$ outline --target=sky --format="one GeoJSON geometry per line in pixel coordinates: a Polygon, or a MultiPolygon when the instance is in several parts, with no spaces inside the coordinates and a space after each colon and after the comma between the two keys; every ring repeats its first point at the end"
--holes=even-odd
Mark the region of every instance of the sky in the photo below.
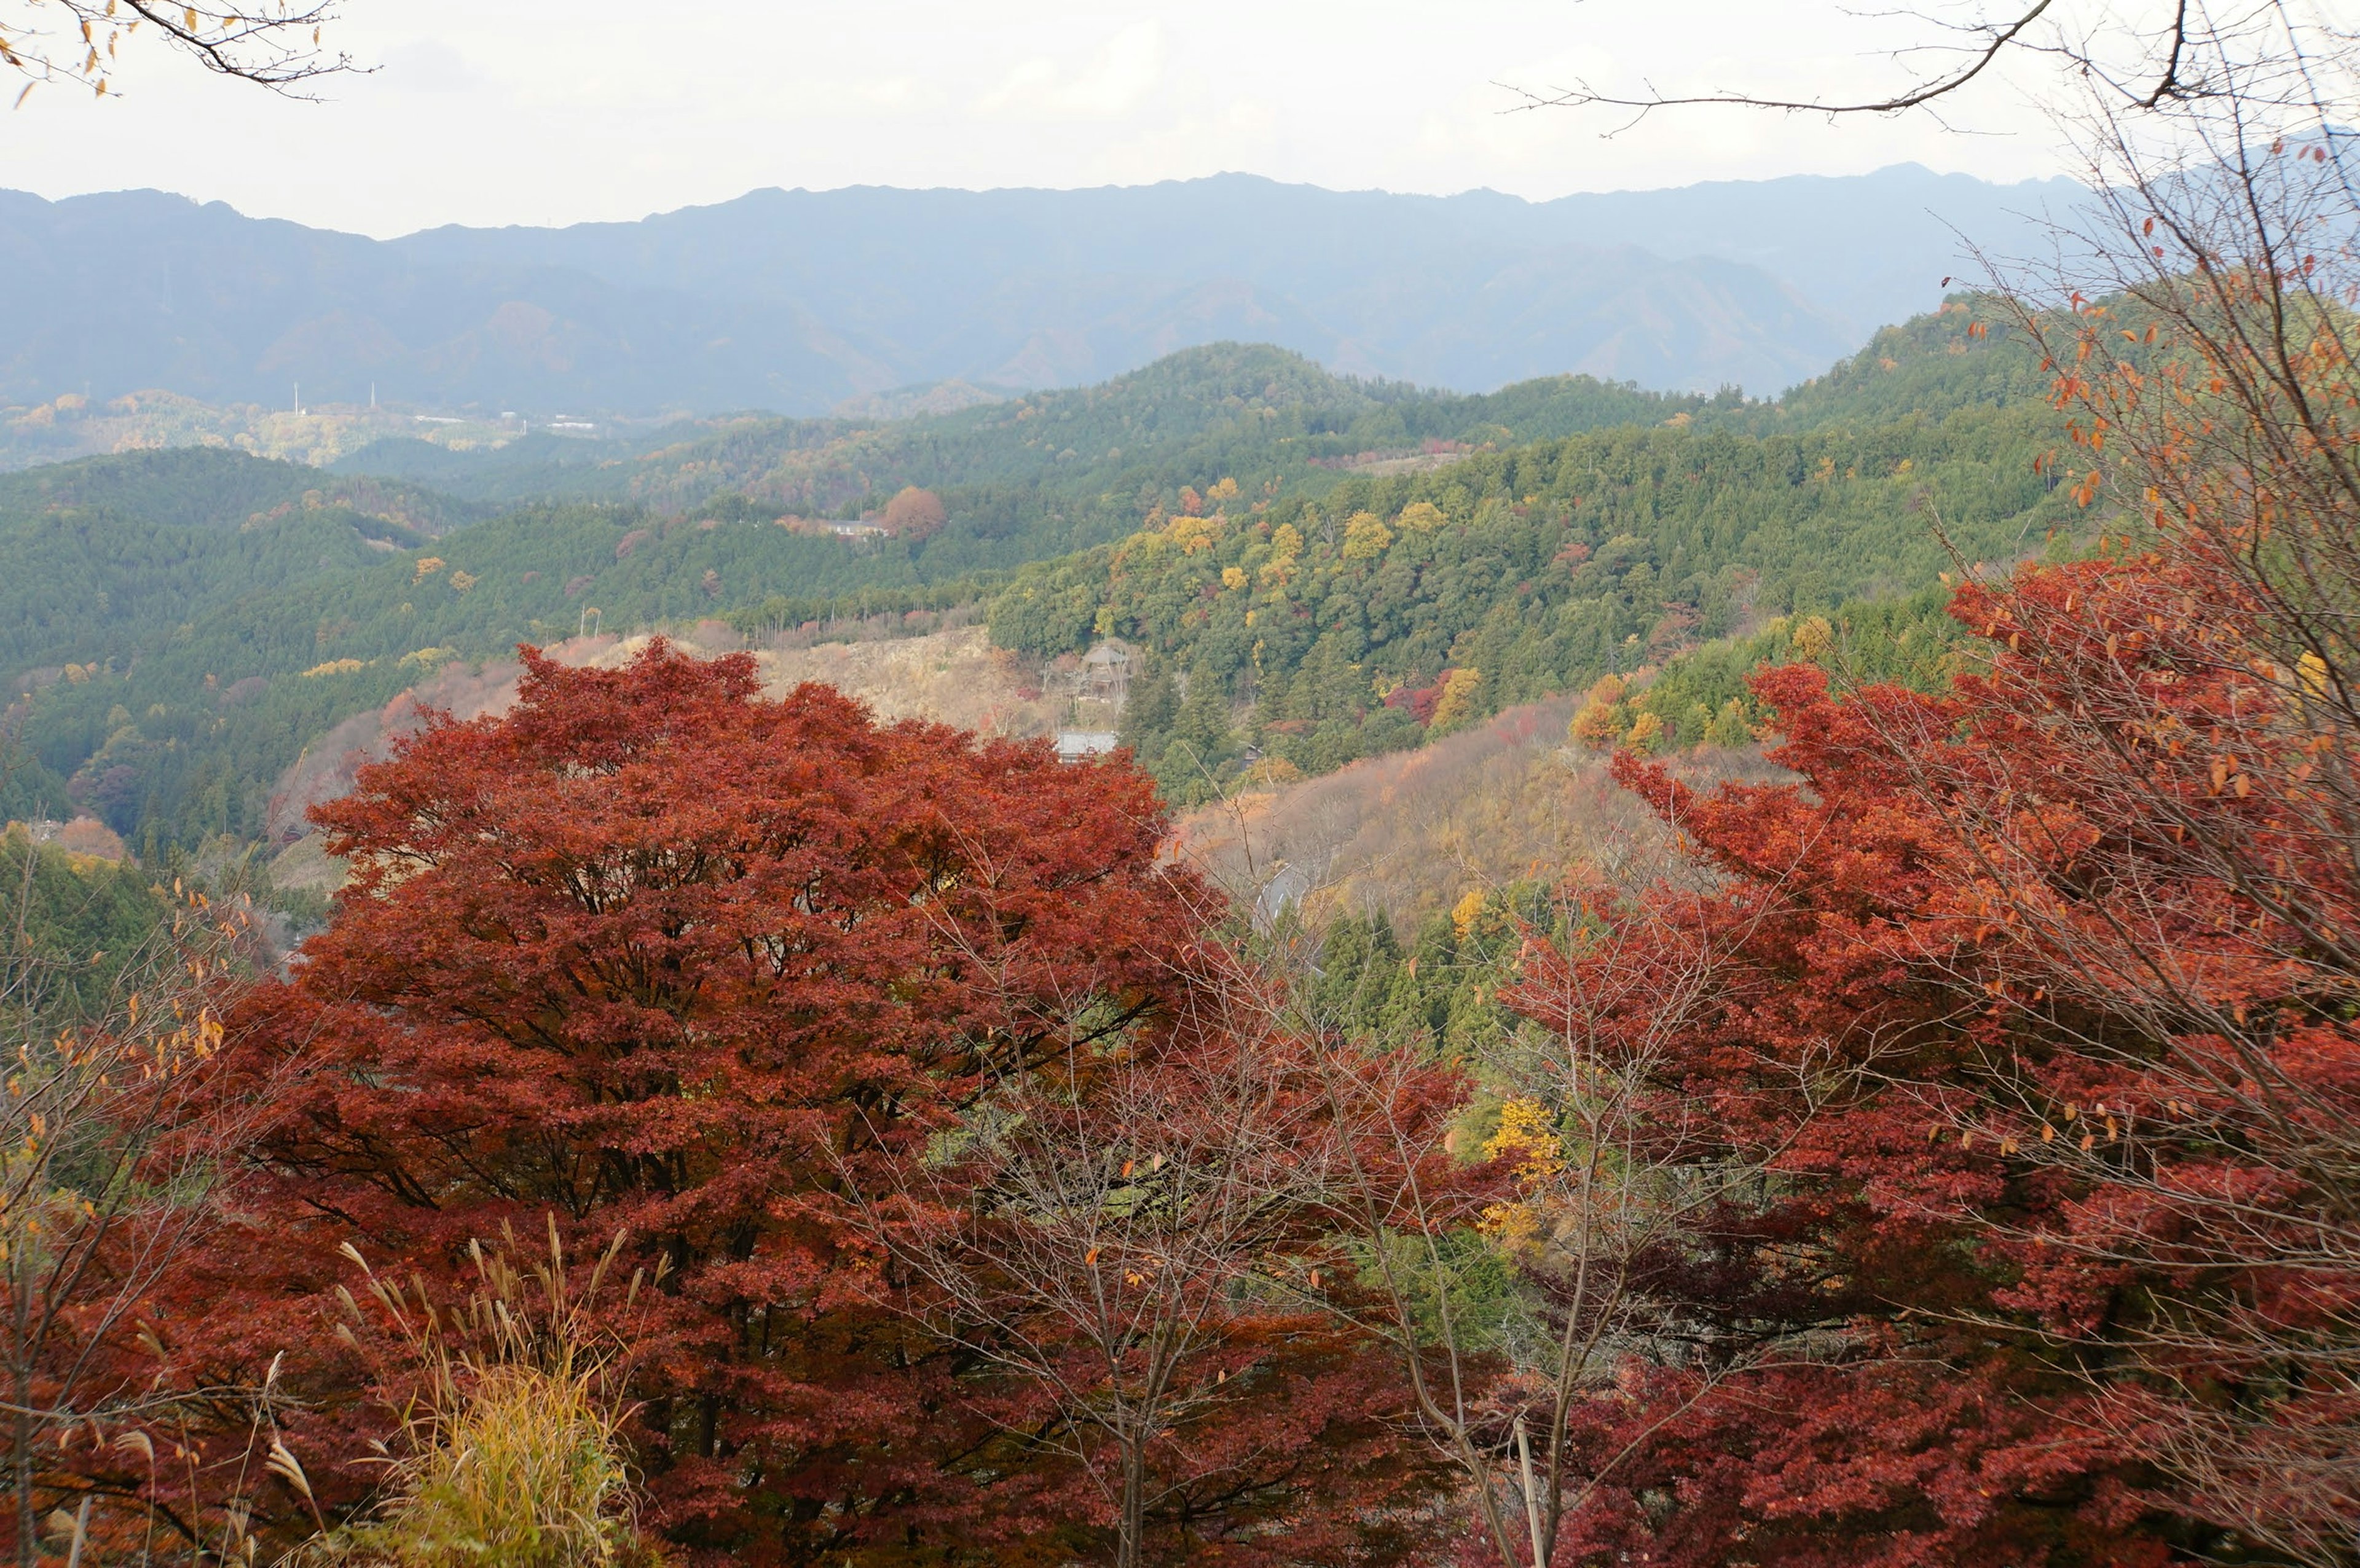
{"type": "Polygon", "coordinates": [[[1853,173],[1908,160],[2005,181],[2060,172],[2064,162],[2024,82],[1996,80],[1950,108],[1949,123],[1697,110],[1661,113],[1631,128],[1598,113],[1518,110],[1518,91],[1569,86],[1885,94],[1907,79],[1889,51],[1924,29],[1821,0],[1204,0],[1156,5],[940,0],[344,0],[328,41],[373,71],[321,82],[319,102],[295,102],[213,76],[144,42],[128,51],[111,98],[45,87],[0,120],[0,185],[49,196],[151,187],[304,223],[387,236],[440,224],[549,224],[634,218],[770,187],[1131,185],[1235,170],[1338,188],[1443,193],[1484,187],[1531,197],[1803,173],[1853,173]]]}

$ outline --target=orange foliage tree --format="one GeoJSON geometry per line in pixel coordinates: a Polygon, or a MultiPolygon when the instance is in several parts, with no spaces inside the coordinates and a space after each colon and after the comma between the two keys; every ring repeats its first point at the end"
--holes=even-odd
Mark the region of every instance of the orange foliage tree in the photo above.
{"type": "Polygon", "coordinates": [[[912,540],[923,539],[938,531],[947,520],[947,511],[940,498],[934,491],[909,485],[890,497],[879,520],[888,534],[912,540]]]}
{"type": "MultiPolygon", "coordinates": [[[[1077,1051],[1043,1070],[999,1083],[970,1108],[955,1153],[895,1171],[891,1186],[862,1194],[865,1227],[895,1266],[886,1301],[923,1318],[1027,1388],[1031,1440],[1072,1459],[1076,1490],[1060,1509],[1067,1519],[1106,1518],[1116,1568],[1213,1555],[1233,1563],[1387,1561],[1430,1543],[1441,1520],[1430,1505],[1448,1482],[1439,1456],[1400,1439],[1407,1394],[1386,1347],[1357,1334],[1330,1310],[1352,1299],[1351,1261],[1336,1240],[1331,1196],[1347,1153],[1328,1051],[1288,1027],[1263,976],[1218,964],[1182,999],[1170,1033],[1116,1053],[1077,1051]]],[[[1467,1093],[1459,1073],[1406,1058],[1346,1051],[1349,1082],[1370,1088],[1402,1074],[1423,1094],[1391,1103],[1436,1137],[1467,1093]]]]}

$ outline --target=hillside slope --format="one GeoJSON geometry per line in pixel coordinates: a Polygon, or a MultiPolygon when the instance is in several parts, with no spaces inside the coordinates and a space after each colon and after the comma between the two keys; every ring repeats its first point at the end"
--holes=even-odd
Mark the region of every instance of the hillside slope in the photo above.
{"type": "Polygon", "coordinates": [[[1974,336],[1963,304],[1895,330],[1779,404],[1674,397],[1563,378],[1466,398],[1338,378],[1278,349],[1229,346],[1189,352],[1109,385],[887,425],[741,421],[645,452],[621,444],[423,456],[437,474],[496,487],[556,478],[584,494],[490,515],[401,480],[325,474],[215,451],[138,453],[40,469],[0,481],[0,661],[49,794],[98,813],[139,848],[263,833],[272,782],[321,735],[451,664],[506,657],[516,644],[716,620],[759,641],[852,615],[872,635],[929,629],[985,602],[999,647],[1054,662],[1112,633],[1145,656],[1125,727],[1177,800],[1225,786],[1256,763],[1315,773],[1443,734],[1502,707],[1574,690],[1761,617],[1922,586],[1944,561],[1922,503],[1978,558],[2006,559],[2074,520],[2031,459],[2057,438],[2035,362],[2003,334],[1974,336]],[[951,519],[931,536],[845,538],[781,517],[793,506],[880,494],[912,478],[941,482],[951,519]]]}
{"type": "MultiPolygon", "coordinates": [[[[1822,613],[1851,598],[1909,594],[1934,583],[1954,547],[1973,561],[2007,562],[2085,527],[2054,471],[2034,465],[2063,436],[2035,355],[1964,302],[1881,335],[1870,349],[1777,406],[1736,405],[1467,456],[1450,466],[1393,475],[1350,475],[1320,494],[1251,495],[1156,512],[1124,540],[1023,568],[991,600],[992,635],[1004,645],[1054,657],[1112,635],[1145,650],[1157,674],[1133,695],[1125,735],[1176,800],[1201,799],[1254,766],[1317,774],[1464,725],[1491,712],[1655,665],[1684,648],[1779,615],[1822,613]]],[[[1675,728],[1702,728],[1684,711],[1668,716],[1675,728]]]]}
{"type": "MultiPolygon", "coordinates": [[[[846,519],[877,508],[905,485],[934,489],[948,502],[952,525],[933,539],[912,542],[907,582],[1015,565],[1121,536],[1157,498],[1229,477],[1252,493],[1321,492],[1355,469],[1449,462],[1466,451],[1708,412],[1734,401],[1658,394],[1585,376],[1549,377],[1475,397],[1337,376],[1299,354],[1265,344],[1222,343],[1183,351],[1098,386],[1037,394],[942,415],[888,420],[736,419],[687,426],[634,441],[531,437],[494,451],[455,452],[420,441],[380,441],[337,463],[338,473],[387,474],[479,501],[507,503],[553,497],[644,504],[660,512],[846,519]]],[[[875,562],[878,582],[896,580],[897,559],[891,551],[875,562]]]]}

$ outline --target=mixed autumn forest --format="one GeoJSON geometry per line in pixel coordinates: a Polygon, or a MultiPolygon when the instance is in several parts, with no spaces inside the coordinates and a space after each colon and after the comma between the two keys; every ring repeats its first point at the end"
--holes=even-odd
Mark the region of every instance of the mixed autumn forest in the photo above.
{"type": "MultiPolygon", "coordinates": [[[[2360,392],[2342,55],[2289,60],[2182,17],[2161,85],[2082,127],[2094,194],[2047,272],[2005,267],[1779,399],[1673,395],[1568,376],[1469,397],[1340,377],[1275,348],[1216,344],[1098,385],[907,418],[707,420],[644,437],[364,444],[323,470],[213,446],[122,452],[0,476],[0,662],[16,673],[0,782],[0,1005],[14,1057],[0,1098],[0,1520],[18,1562],[270,1564],[1605,1568],[2158,1568],[2176,1562],[2352,1568],[2360,1550],[2360,392]],[[898,716],[793,671],[820,647],[968,648],[945,679],[1015,691],[989,725],[898,716]],[[1351,811],[1396,817],[1393,892],[1303,848],[1351,811]],[[1063,756],[1047,733],[1089,714],[1120,744],[1063,756]]],[[[196,45],[240,21],[187,10],[196,45]]]]}

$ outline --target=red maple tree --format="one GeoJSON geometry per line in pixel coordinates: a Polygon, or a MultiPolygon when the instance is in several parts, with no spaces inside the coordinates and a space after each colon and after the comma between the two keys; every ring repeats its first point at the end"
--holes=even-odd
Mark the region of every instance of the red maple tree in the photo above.
{"type": "Polygon", "coordinates": [[[1606,1075],[1635,1077],[1623,1152],[1714,1196],[1649,1255],[1624,1259],[1639,1313],[1615,1382],[1578,1405],[1566,1450],[1583,1497],[1555,1542],[1560,1563],[1622,1554],[1664,1563],[2154,1563],[2179,1550],[2334,1560],[2355,1500],[2343,1465],[2359,1410],[2347,1351],[2360,1271],[2350,1221],[2360,1066],[2344,952],[2360,893],[2341,827],[2343,748],[2320,677],[2250,657],[2220,579],[2185,554],[2106,558],[1961,588],[1953,613],[1988,640],[1982,665],[1940,696],[1886,687],[1833,694],[1824,670],[1798,665],[1755,678],[1785,738],[1769,755],[1797,779],[1692,794],[1666,768],[1624,757],[1617,766],[1721,878],[1704,898],[1661,889],[1606,912],[1563,950],[1536,943],[1510,1004],[1549,1032],[1580,1031],[1606,1075]],[[1710,971],[1714,995],[1667,1027],[1660,1000],[1675,978],[1710,971]]]}
{"type": "MultiPolygon", "coordinates": [[[[392,1276],[456,1280],[470,1239],[556,1225],[568,1256],[594,1258],[622,1233],[618,1268],[661,1282],[604,1310],[634,1353],[632,1434],[650,1499],[642,1519],[683,1550],[748,1563],[895,1561],[949,1549],[1073,1553],[1077,1541],[1040,1529],[1075,1497],[1058,1446],[1024,1432],[1041,1400],[992,1364],[878,1303],[842,1202],[847,1180],[888,1181],[983,1091],[1054,1058],[1151,1047],[1200,975],[1207,906],[1190,877],[1158,858],[1165,822],[1147,779],[1121,766],[1060,767],[1047,749],[913,723],[880,726],[856,703],[817,686],[763,701],[750,658],[695,661],[657,644],[621,670],[567,670],[528,650],[520,702],[503,718],[432,724],[316,817],[355,870],[330,929],[235,1017],[213,1092],[224,1105],[268,1083],[270,1110],[235,1194],[246,1245],[185,1279],[156,1325],[181,1375],[231,1384],[284,1352],[285,1432],[333,1508],[362,1496],[361,1443],[381,1425],[361,1359],[328,1336],[347,1241],[392,1276]]],[[[1271,1319],[1282,1348],[1226,1438],[1225,1495],[1200,1500],[1227,1521],[1301,1515],[1306,1494],[1333,1486],[1343,1519],[1360,1477],[1395,1494],[1400,1466],[1348,1458],[1387,1450],[1384,1381],[1349,1343],[1271,1319]],[[1343,1461],[1304,1463],[1331,1442],[1343,1461]]]]}

